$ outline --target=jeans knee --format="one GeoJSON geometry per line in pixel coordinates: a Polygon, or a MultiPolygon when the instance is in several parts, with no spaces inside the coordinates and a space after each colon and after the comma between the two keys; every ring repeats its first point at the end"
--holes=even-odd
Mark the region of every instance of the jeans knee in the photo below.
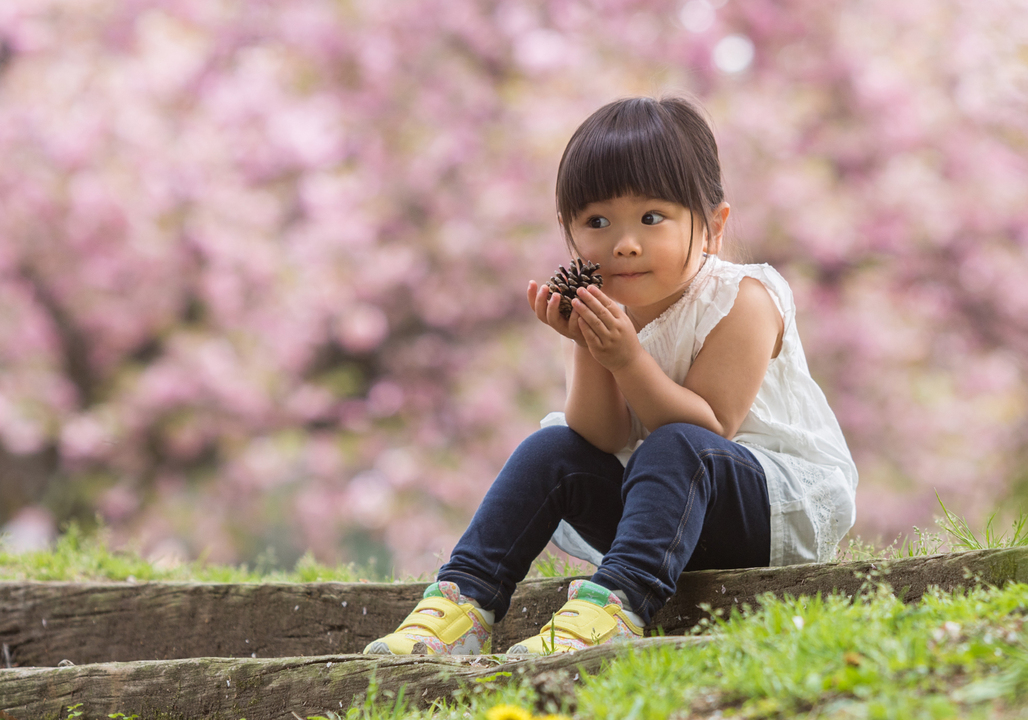
{"type": "Polygon", "coordinates": [[[670,423],[653,430],[633,454],[632,459],[641,461],[650,456],[666,460],[672,457],[701,457],[705,452],[722,446],[725,441],[721,436],[698,426],[686,423],[670,423]]]}
{"type": "Polygon", "coordinates": [[[704,449],[717,446],[724,442],[724,438],[711,431],[696,425],[688,423],[668,423],[654,430],[646,439],[643,444],[644,446],[652,440],[656,445],[668,442],[679,443],[684,443],[698,453],[704,449]]]}
{"type": "Polygon", "coordinates": [[[532,457],[541,458],[556,455],[563,456],[572,448],[582,443],[586,442],[582,437],[566,426],[549,426],[536,431],[526,438],[515,451],[515,454],[530,453],[532,457]]]}
{"type": "Polygon", "coordinates": [[[533,476],[550,476],[555,468],[566,467],[598,451],[579,435],[566,426],[550,426],[539,430],[530,435],[517,447],[508,460],[505,468],[516,469],[516,473],[520,475],[527,473],[533,476]]]}
{"type": "Polygon", "coordinates": [[[641,477],[659,477],[669,482],[680,483],[683,479],[704,482],[709,480],[708,474],[702,471],[705,456],[725,442],[723,438],[703,428],[687,423],[669,423],[654,430],[635,451],[629,461],[626,471],[625,492],[641,477]]]}

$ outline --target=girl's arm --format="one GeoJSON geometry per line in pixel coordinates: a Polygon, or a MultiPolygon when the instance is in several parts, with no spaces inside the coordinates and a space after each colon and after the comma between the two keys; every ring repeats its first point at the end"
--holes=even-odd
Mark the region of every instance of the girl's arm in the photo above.
{"type": "Polygon", "coordinates": [[[646,428],[651,431],[670,422],[686,422],[703,427],[730,439],[734,436],[753,403],[770,361],[779,352],[784,323],[768,292],[758,280],[747,278],[742,281],[734,307],[710,333],[691,367],[683,385],[673,382],[640,345],[630,319],[619,306],[594,288],[579,291],[575,306],[581,315],[580,325],[591,355],[612,374],[621,392],[646,428]]]}
{"type": "Polygon", "coordinates": [[[631,431],[631,419],[626,400],[619,388],[614,375],[595,360],[585,344],[565,343],[565,361],[567,384],[567,397],[565,405],[565,416],[568,426],[600,450],[614,454],[625,447],[631,431]]]}
{"type": "Polygon", "coordinates": [[[578,314],[573,311],[569,320],[559,315],[559,295],[552,294],[547,287],[531,281],[528,288],[528,300],[539,319],[570,340],[564,344],[564,353],[567,387],[567,399],[565,405],[565,418],[568,426],[598,448],[611,453],[621,450],[630,436],[631,422],[627,404],[612,374],[592,356],[579,329],[578,314]]]}

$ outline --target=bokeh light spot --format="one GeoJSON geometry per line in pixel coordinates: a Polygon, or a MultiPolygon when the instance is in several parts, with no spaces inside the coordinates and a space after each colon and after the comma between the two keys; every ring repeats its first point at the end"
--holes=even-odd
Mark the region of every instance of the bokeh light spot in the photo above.
{"type": "Polygon", "coordinates": [[[725,37],[718,42],[713,51],[714,64],[723,72],[732,74],[741,72],[748,68],[752,62],[754,55],[754,46],[751,40],[744,35],[734,34],[725,37]]]}
{"type": "Polygon", "coordinates": [[[689,0],[681,9],[679,17],[684,27],[694,33],[703,33],[713,26],[715,19],[715,8],[709,0],[689,0]]]}

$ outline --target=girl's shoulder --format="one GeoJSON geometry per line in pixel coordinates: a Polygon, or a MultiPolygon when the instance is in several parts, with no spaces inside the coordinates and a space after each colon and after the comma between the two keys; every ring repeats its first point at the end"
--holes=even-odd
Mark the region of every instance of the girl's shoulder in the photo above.
{"type": "Polygon", "coordinates": [[[679,341],[687,334],[691,334],[698,348],[710,332],[733,308],[743,279],[749,277],[758,280],[767,290],[779,312],[788,324],[796,312],[791,289],[783,277],[769,264],[743,264],[730,262],[710,255],[683,297],[661,315],[641,330],[639,336],[645,346],[662,343],[661,338],[665,336],[664,345],[674,337],[679,341]]]}
{"type": "Polygon", "coordinates": [[[708,278],[696,296],[696,341],[700,345],[710,332],[733,308],[739,293],[740,285],[745,278],[752,278],[758,281],[764,286],[785,322],[789,324],[796,312],[792,292],[786,280],[770,264],[739,264],[715,258],[708,278]]]}
{"type": "Polygon", "coordinates": [[[792,291],[787,281],[774,267],[767,263],[735,263],[718,258],[714,258],[711,274],[716,280],[709,289],[711,296],[728,293],[734,295],[743,279],[748,277],[756,279],[766,286],[778,305],[792,304],[792,291]]]}

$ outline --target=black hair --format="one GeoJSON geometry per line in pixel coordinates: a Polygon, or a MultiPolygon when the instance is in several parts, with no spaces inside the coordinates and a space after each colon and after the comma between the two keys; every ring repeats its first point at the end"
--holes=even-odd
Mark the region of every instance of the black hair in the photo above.
{"type": "Polygon", "coordinates": [[[710,127],[696,106],[681,97],[650,98],[640,97],[617,100],[602,107],[583,122],[572,136],[561,159],[557,174],[556,200],[569,250],[577,255],[570,229],[574,219],[588,204],[632,194],[678,203],[700,216],[710,236],[709,220],[713,211],[724,199],[717,145],[710,127]]]}

